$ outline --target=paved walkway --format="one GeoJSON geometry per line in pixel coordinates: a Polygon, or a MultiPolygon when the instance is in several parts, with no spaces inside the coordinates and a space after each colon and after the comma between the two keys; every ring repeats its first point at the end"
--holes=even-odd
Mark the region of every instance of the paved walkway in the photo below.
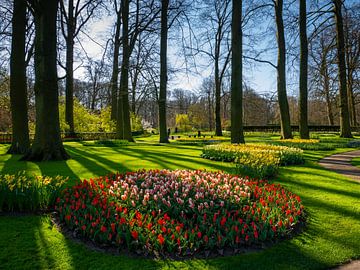
{"type": "Polygon", "coordinates": [[[356,157],[360,157],[360,150],[357,150],[353,151],[337,154],[323,158],[319,162],[320,165],[330,170],[334,171],[352,179],[360,182],[360,168],[351,165],[351,160],[356,157]]]}
{"type": "MultiPolygon", "coordinates": [[[[325,168],[336,172],[356,181],[360,182],[360,168],[351,165],[351,160],[356,157],[360,157],[360,150],[355,150],[357,151],[352,151],[333,155],[324,158],[319,161],[319,164],[325,168]]],[[[354,260],[349,263],[342,265],[333,270],[360,270],[360,260],[354,260]]]]}

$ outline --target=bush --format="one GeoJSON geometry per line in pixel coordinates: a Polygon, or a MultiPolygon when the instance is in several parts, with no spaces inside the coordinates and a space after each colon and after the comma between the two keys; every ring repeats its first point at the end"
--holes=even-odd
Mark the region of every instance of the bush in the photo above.
{"type": "Polygon", "coordinates": [[[176,138],[177,136],[178,135],[174,135],[175,141],[176,143],[187,144],[212,144],[216,143],[229,142],[230,139],[228,138],[217,136],[205,136],[197,137],[196,135],[180,136],[180,138],[176,138]]]}
{"type": "Polygon", "coordinates": [[[89,142],[83,142],[82,144],[85,146],[91,146],[96,147],[94,146],[105,147],[113,147],[129,145],[130,144],[129,141],[125,140],[95,140],[97,141],[89,142]]]}
{"type": "Polygon", "coordinates": [[[22,212],[30,212],[48,210],[49,206],[54,205],[55,200],[58,196],[60,190],[67,180],[60,176],[52,177],[41,176],[31,177],[26,176],[25,172],[21,172],[15,175],[0,175],[0,212],[4,211],[9,212],[19,211],[22,212]]]}
{"type": "Polygon", "coordinates": [[[276,184],[271,184],[266,181],[255,181],[228,174],[202,171],[168,170],[152,170],[129,173],[122,175],[111,175],[93,180],[86,180],[71,188],[65,189],[55,203],[61,221],[84,237],[102,244],[113,245],[126,249],[148,253],[172,254],[187,255],[206,250],[210,251],[228,247],[233,248],[246,247],[279,238],[289,234],[292,230],[304,217],[303,207],[300,198],[276,184]]]}
{"type": "Polygon", "coordinates": [[[347,143],[347,147],[352,148],[360,148],[360,140],[354,140],[352,141],[351,141],[347,143]]]}

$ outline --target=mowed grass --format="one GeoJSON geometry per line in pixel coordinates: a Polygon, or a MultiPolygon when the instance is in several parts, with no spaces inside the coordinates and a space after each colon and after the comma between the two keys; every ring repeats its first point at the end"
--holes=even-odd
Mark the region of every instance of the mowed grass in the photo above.
{"type": "Polygon", "coordinates": [[[356,166],[360,168],[360,157],[358,158],[354,158],[352,161],[352,165],[356,166]]]}
{"type": "MultiPolygon", "coordinates": [[[[125,255],[112,255],[92,250],[63,236],[52,224],[48,216],[24,216],[18,217],[0,216],[0,268],[11,269],[21,268],[36,269],[182,269],[327,269],[347,261],[352,258],[360,258],[360,184],[319,167],[316,162],[319,158],[347,149],[337,149],[336,151],[318,152],[306,152],[306,163],[301,166],[284,167],[273,181],[283,184],[290,190],[300,195],[308,213],[308,223],[303,233],[290,240],[286,240],[260,252],[255,252],[228,257],[208,259],[195,259],[183,261],[159,260],[129,257],[125,255]]],[[[233,172],[231,164],[200,159],[201,147],[184,145],[160,145],[147,139],[140,143],[117,147],[87,147],[75,142],[66,143],[66,150],[73,156],[71,160],[60,162],[36,163],[16,161],[19,157],[4,154],[8,146],[0,145],[0,173],[14,173],[20,170],[26,170],[28,174],[65,175],[70,176],[69,185],[80,179],[89,178],[105,174],[111,171],[125,171],[154,168],[223,170],[229,172],[233,172]]]]}

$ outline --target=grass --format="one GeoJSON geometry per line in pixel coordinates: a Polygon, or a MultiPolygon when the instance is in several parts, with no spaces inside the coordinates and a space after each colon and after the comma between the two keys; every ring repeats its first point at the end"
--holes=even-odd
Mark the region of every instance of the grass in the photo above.
{"type": "Polygon", "coordinates": [[[358,158],[354,158],[352,161],[352,165],[356,166],[360,168],[360,157],[358,158]]]}
{"type": "MultiPolygon", "coordinates": [[[[318,166],[316,162],[319,158],[347,149],[338,149],[334,151],[305,151],[306,161],[305,165],[280,168],[280,175],[274,180],[283,184],[290,190],[301,196],[309,217],[307,226],[304,232],[290,240],[283,241],[266,250],[223,258],[207,259],[196,259],[184,261],[156,260],[133,258],[123,255],[116,256],[91,250],[84,246],[66,238],[53,226],[48,216],[24,216],[18,217],[0,216],[0,268],[58,269],[218,269],[327,269],[347,261],[351,258],[360,258],[360,184],[318,166]]],[[[110,171],[126,171],[144,168],[182,168],[232,171],[231,164],[206,160],[200,158],[202,148],[198,146],[172,145],[160,145],[145,137],[141,143],[117,147],[98,147],[84,146],[80,143],[72,142],[64,144],[72,159],[67,161],[42,163],[18,162],[19,156],[6,155],[7,145],[0,145],[0,173],[13,173],[19,170],[26,170],[28,174],[65,175],[70,177],[69,185],[80,179],[103,175],[110,171]]],[[[258,141],[263,139],[254,135],[250,140],[258,141]]]]}

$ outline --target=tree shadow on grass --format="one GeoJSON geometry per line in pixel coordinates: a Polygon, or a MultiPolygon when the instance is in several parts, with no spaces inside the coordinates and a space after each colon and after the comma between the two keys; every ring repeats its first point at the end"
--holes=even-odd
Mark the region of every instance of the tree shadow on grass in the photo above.
{"type": "Polygon", "coordinates": [[[176,168],[194,169],[198,169],[202,167],[207,168],[211,167],[212,169],[224,171],[229,171],[233,172],[233,167],[232,169],[230,163],[224,166],[214,161],[208,161],[196,156],[189,156],[189,158],[184,157],[184,155],[175,153],[163,152],[157,153],[151,150],[140,149],[136,149],[136,152],[130,149],[122,148],[114,148],[114,152],[115,151],[126,156],[130,156],[138,158],[143,160],[147,160],[156,164],[164,168],[169,168],[169,164],[178,167],[176,168]]]}
{"type": "Polygon", "coordinates": [[[101,157],[98,153],[92,153],[92,151],[86,151],[67,145],[66,148],[75,160],[95,175],[103,175],[107,174],[111,172],[117,172],[115,171],[124,172],[130,169],[123,165],[125,164],[114,162],[109,159],[101,157]]]}

